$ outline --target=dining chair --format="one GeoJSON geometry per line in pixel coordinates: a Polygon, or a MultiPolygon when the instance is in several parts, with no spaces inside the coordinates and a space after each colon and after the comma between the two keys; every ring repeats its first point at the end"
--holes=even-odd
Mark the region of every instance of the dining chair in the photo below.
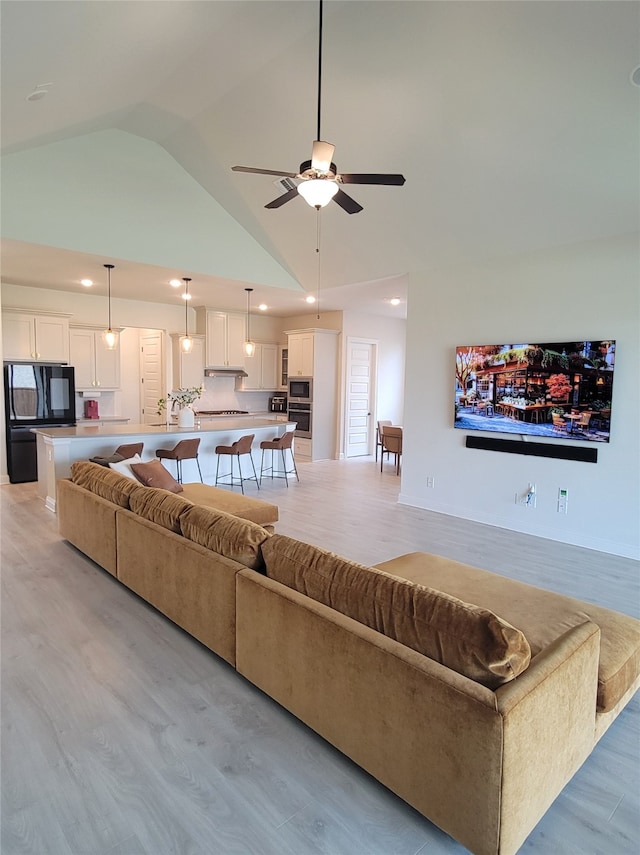
{"type": "Polygon", "coordinates": [[[581,414],[581,418],[577,425],[577,427],[585,432],[589,431],[590,422],[593,414],[590,410],[581,414]]]}
{"type": "Polygon", "coordinates": [[[400,461],[402,453],[403,428],[395,426],[383,426],[382,431],[381,471],[383,470],[383,460],[385,452],[393,454],[395,458],[396,475],[400,475],[400,461]]]}
{"type": "Polygon", "coordinates": [[[392,420],[378,420],[376,430],[375,458],[377,463],[378,449],[382,447],[382,426],[392,426],[392,420]]]}
{"type": "Polygon", "coordinates": [[[565,420],[560,414],[556,413],[552,413],[552,423],[553,429],[562,432],[566,432],[566,426],[567,424],[565,420]]]}

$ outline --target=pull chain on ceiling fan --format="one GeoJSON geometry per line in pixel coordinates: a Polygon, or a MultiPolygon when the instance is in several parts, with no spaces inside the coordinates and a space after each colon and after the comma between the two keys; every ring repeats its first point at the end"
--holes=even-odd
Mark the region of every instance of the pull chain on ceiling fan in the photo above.
{"type": "Polygon", "coordinates": [[[344,184],[358,184],[402,186],[405,182],[404,176],[400,174],[339,173],[336,165],[332,160],[335,149],[334,145],[321,139],[321,99],[323,20],[323,0],[319,0],[318,88],[317,95],[317,138],[313,143],[311,160],[302,161],[298,173],[241,166],[233,166],[232,171],[261,174],[299,179],[301,183],[266,205],[268,209],[279,208],[299,194],[313,207],[318,208],[323,207],[333,199],[349,214],[359,213],[363,207],[340,188],[344,184]]]}

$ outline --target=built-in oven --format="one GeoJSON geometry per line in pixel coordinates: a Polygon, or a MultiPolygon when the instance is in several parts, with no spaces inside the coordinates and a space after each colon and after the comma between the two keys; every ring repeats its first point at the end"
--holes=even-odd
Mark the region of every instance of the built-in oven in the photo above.
{"type": "Polygon", "coordinates": [[[313,379],[308,377],[289,378],[288,400],[295,402],[304,402],[311,403],[313,400],[313,379]]]}
{"type": "Polygon", "coordinates": [[[312,438],[312,405],[309,403],[291,402],[289,399],[288,410],[288,420],[291,422],[296,422],[295,436],[303,438],[312,438]]]}

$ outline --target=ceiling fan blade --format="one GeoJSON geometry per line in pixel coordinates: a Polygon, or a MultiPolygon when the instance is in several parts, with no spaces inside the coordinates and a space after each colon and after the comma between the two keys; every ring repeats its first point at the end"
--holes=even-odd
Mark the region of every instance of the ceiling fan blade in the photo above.
{"type": "Polygon", "coordinates": [[[319,140],[315,140],[313,144],[311,164],[312,168],[321,173],[325,173],[330,170],[335,150],[335,146],[327,142],[319,140]]]}
{"type": "Polygon", "coordinates": [[[333,201],[337,202],[348,214],[354,214],[363,210],[362,206],[351,197],[339,189],[337,193],[333,197],[333,201]]]}
{"type": "Polygon", "coordinates": [[[340,180],[346,184],[358,184],[387,185],[402,186],[405,182],[404,176],[400,174],[350,174],[340,173],[340,180]]]}
{"type": "Polygon", "coordinates": [[[296,178],[297,173],[288,172],[241,166],[233,166],[232,171],[244,172],[247,173],[271,175],[275,176],[296,178]]]}
{"type": "Polygon", "coordinates": [[[280,207],[298,195],[298,191],[297,186],[290,190],[281,196],[264,206],[269,209],[274,209],[280,207]]]}

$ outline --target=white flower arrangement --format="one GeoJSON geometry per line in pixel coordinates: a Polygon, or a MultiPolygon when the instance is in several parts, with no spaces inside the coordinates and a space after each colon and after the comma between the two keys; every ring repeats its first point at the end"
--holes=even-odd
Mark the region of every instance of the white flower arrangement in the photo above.
{"type": "Polygon", "coordinates": [[[157,412],[160,416],[170,403],[172,409],[177,405],[179,409],[189,406],[195,402],[202,394],[204,390],[202,386],[185,389],[181,389],[167,394],[166,398],[159,399],[157,412]]]}

